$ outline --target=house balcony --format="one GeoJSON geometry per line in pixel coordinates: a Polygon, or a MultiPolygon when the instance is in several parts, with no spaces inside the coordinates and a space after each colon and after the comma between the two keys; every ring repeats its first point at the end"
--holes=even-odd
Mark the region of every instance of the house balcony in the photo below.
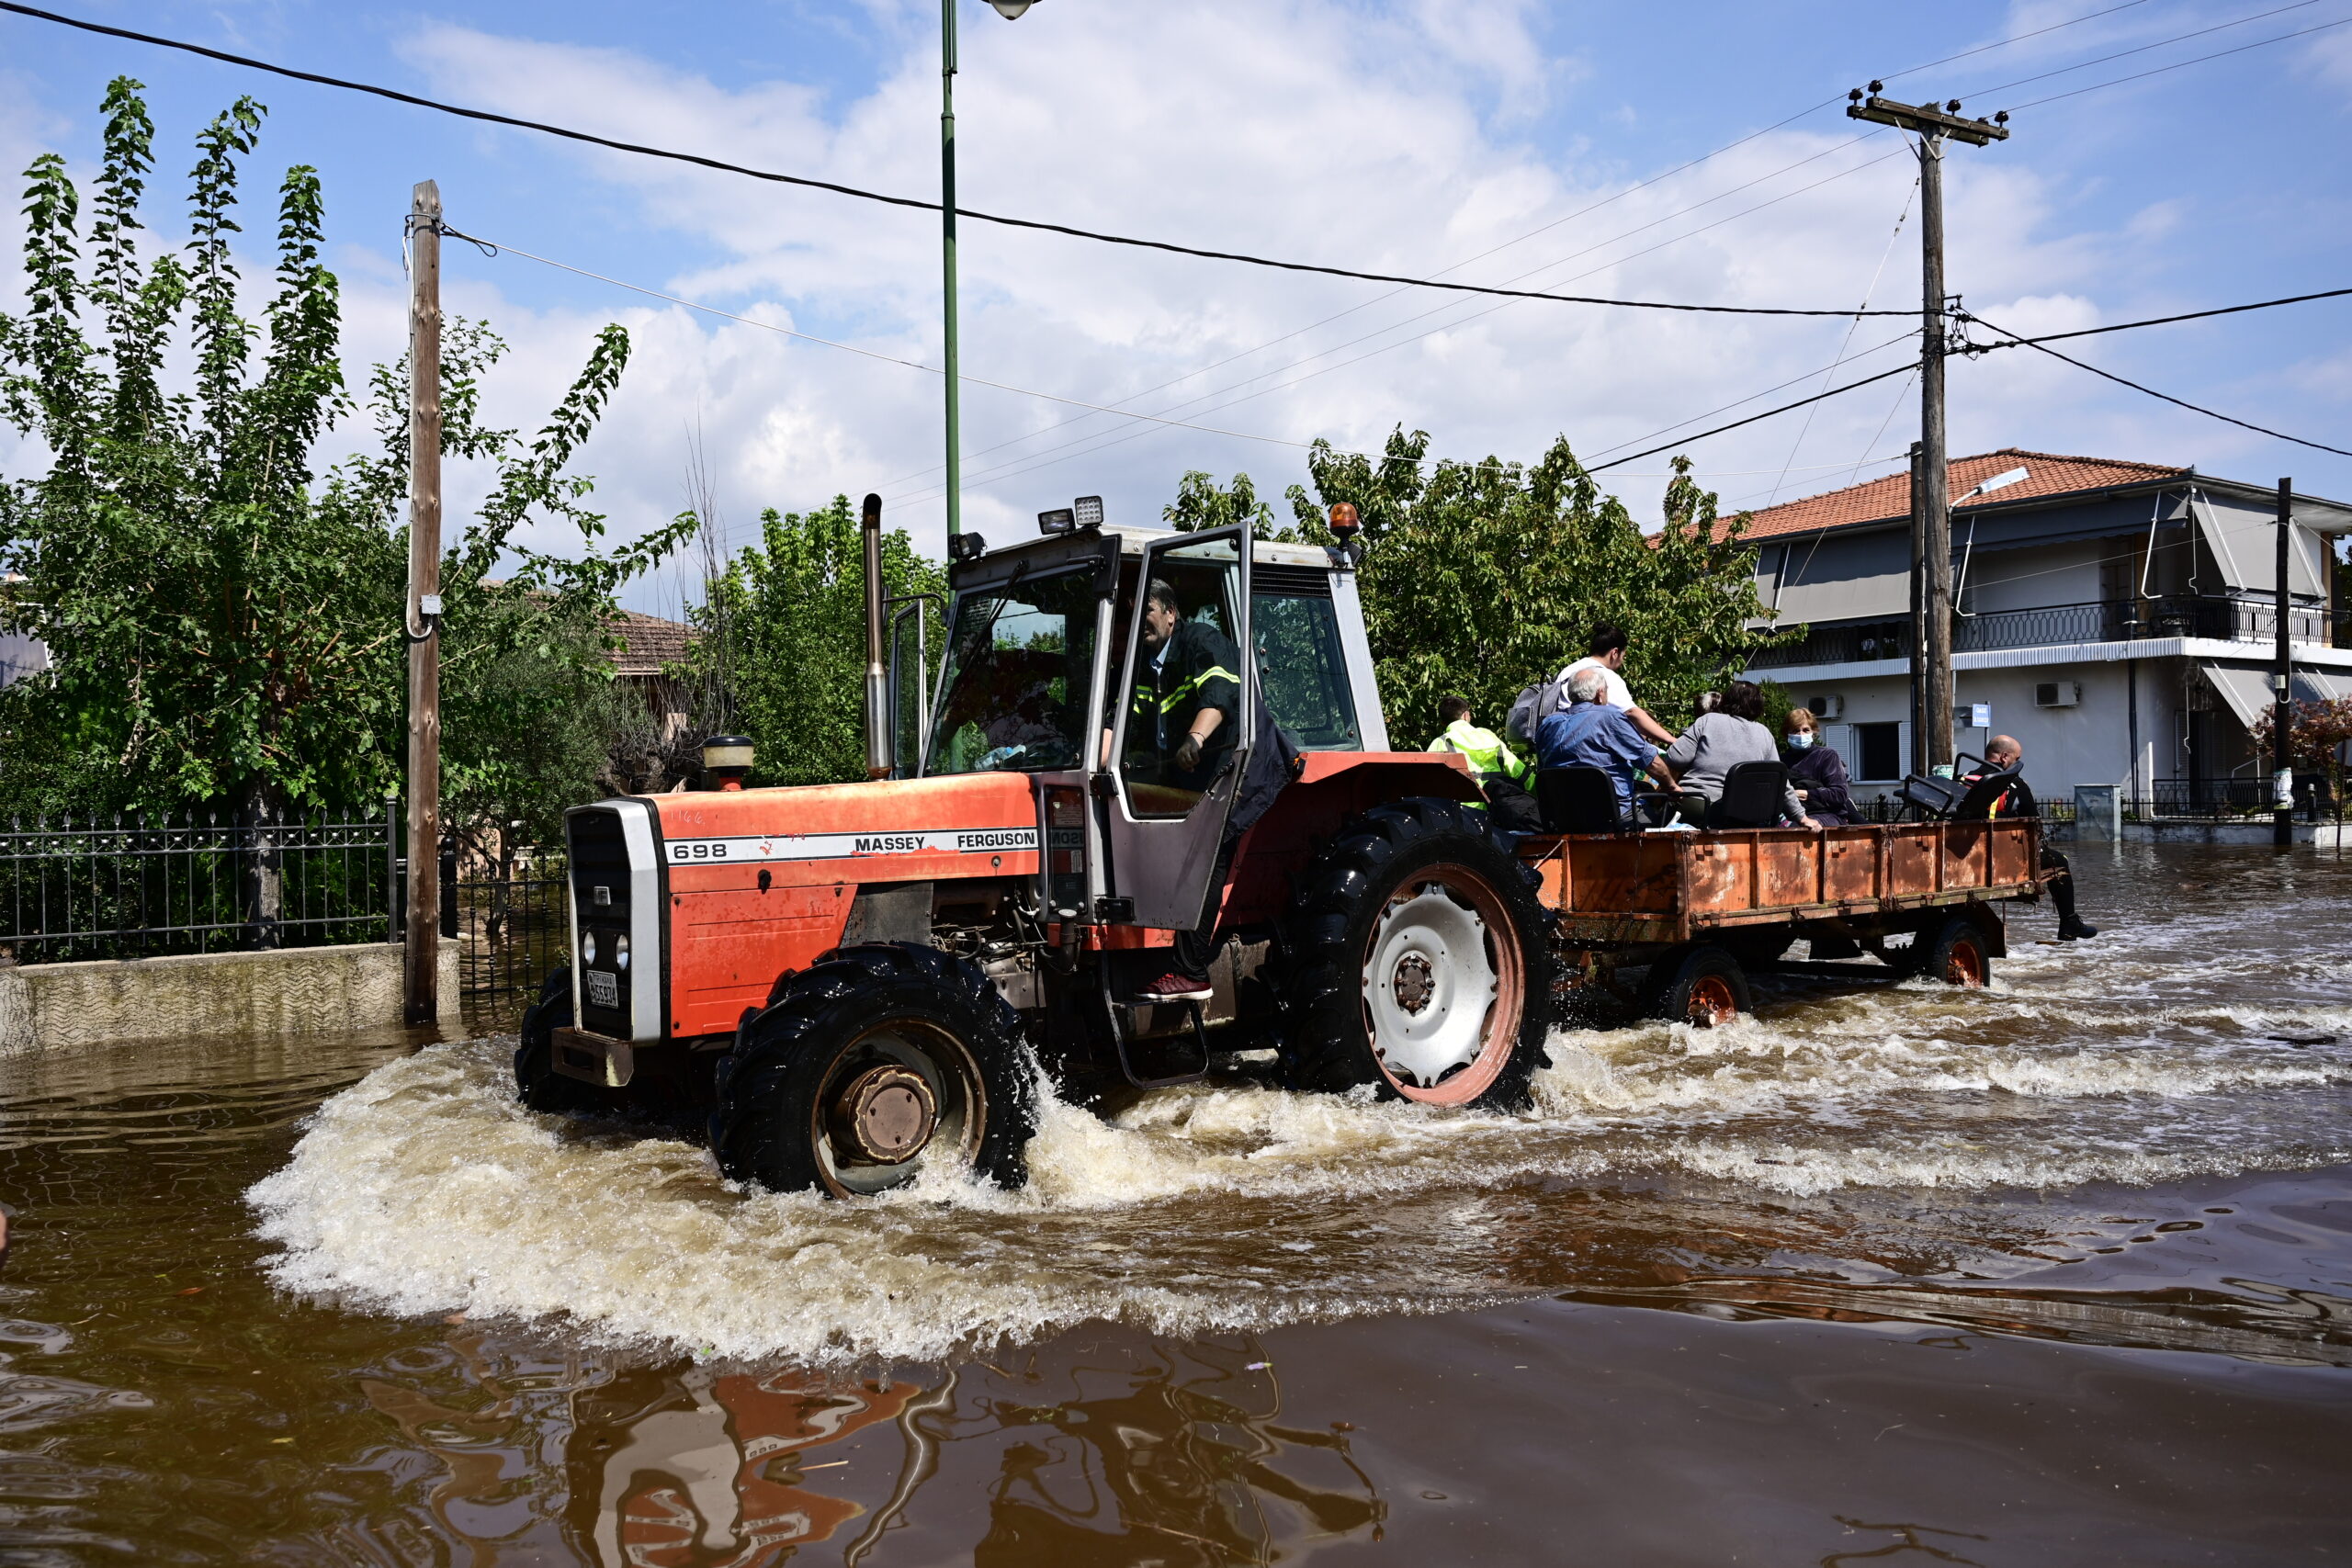
{"type": "MultiPolygon", "coordinates": [[[[1953,616],[1952,649],[1955,655],[2013,649],[2177,639],[2271,646],[2277,636],[2277,611],[2274,599],[2226,595],[2176,595],[2155,598],[2080,603],[1953,616]]],[[[1905,620],[1814,625],[1802,636],[1755,652],[1747,669],[1756,672],[1910,660],[1910,628],[1905,620]]],[[[2352,643],[2352,614],[2303,604],[2289,610],[2290,640],[2301,645],[2342,648],[2352,643]]]]}

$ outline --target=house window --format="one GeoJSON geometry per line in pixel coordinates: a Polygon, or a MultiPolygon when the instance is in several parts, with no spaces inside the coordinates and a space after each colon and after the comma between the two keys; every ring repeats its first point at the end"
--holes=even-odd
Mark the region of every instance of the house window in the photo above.
{"type": "Polygon", "coordinates": [[[1902,778],[1902,725],[1898,722],[1855,724],[1857,763],[1852,774],[1858,781],[1891,781],[1902,778]]]}

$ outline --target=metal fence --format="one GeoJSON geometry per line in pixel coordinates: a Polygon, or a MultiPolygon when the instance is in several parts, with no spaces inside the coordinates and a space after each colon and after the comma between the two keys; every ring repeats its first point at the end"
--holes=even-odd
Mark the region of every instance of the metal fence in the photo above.
{"type": "Polygon", "coordinates": [[[396,815],[370,821],[288,821],[221,813],[9,821],[0,835],[0,961],[40,963],[393,940],[397,928],[396,815]]]}
{"type": "MultiPolygon", "coordinates": [[[[2219,779],[2152,779],[2148,793],[2124,801],[2125,815],[2134,819],[2227,820],[2248,818],[2270,818],[2275,809],[2270,778],[2241,776],[2219,779]]],[[[2293,814],[2302,820],[2314,821],[2341,819],[2344,803],[2331,793],[2324,774],[2299,773],[2294,776],[2293,814]]]]}
{"type": "MultiPolygon", "coordinates": [[[[1963,652],[2166,637],[2192,637],[2266,643],[2276,641],[2276,599],[2184,594],[2144,599],[2088,602],[1954,615],[1952,649],[1963,652]]],[[[1812,627],[1804,637],[1756,652],[1749,660],[1749,668],[1763,671],[1826,664],[1908,659],[1909,633],[1905,622],[1887,622],[1812,627]]],[[[2300,642],[2343,646],[2352,626],[2352,614],[2301,604],[2289,610],[2290,637],[2300,642]]]]}
{"type": "Polygon", "coordinates": [[[459,874],[448,883],[455,891],[455,934],[460,942],[460,988],[463,1011],[469,1027],[491,1028],[512,1025],[537,997],[548,972],[569,961],[570,924],[565,893],[567,861],[561,850],[516,850],[494,864],[459,867],[459,874]]]}

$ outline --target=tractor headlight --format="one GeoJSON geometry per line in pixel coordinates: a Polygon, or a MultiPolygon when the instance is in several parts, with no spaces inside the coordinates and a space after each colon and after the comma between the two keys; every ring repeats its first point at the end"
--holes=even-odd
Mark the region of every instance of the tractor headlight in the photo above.
{"type": "Polygon", "coordinates": [[[627,972],[629,961],[629,942],[627,933],[616,933],[614,938],[613,966],[616,971],[627,972]]]}
{"type": "Polygon", "coordinates": [[[581,939],[580,956],[582,966],[589,966],[594,964],[595,953],[595,934],[593,931],[582,933],[581,939]]]}

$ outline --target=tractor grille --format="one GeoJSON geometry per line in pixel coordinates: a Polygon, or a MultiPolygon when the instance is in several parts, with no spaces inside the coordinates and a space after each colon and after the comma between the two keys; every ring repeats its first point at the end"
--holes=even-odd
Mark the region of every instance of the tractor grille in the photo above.
{"type": "Polygon", "coordinates": [[[651,965],[654,985],[659,983],[659,952],[640,953],[628,947],[633,921],[631,867],[621,817],[615,811],[592,809],[572,812],[568,818],[571,890],[580,948],[572,954],[579,976],[580,1025],[591,1032],[623,1040],[632,1039],[632,987],[651,965]]]}

